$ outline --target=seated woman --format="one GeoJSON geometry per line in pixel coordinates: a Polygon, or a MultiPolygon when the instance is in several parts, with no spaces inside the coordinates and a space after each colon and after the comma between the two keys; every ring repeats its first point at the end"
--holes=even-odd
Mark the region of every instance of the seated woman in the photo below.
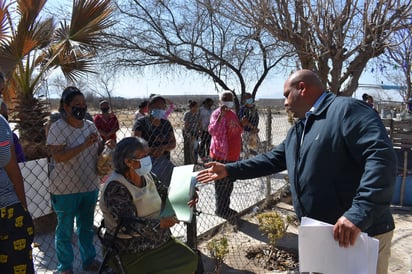
{"type": "MultiPolygon", "coordinates": [[[[187,246],[173,237],[169,228],[179,222],[175,217],[161,217],[161,212],[167,196],[167,187],[161,183],[151,171],[152,164],[150,160],[148,143],[142,137],[126,137],[117,144],[113,153],[114,171],[103,186],[100,204],[108,234],[113,233],[121,217],[136,217],[143,221],[133,223],[121,228],[115,240],[115,246],[119,250],[122,263],[127,273],[174,273],[178,274],[193,273],[197,267],[197,255],[187,246]]],[[[189,201],[189,205],[195,205],[196,199],[189,201]]]]}

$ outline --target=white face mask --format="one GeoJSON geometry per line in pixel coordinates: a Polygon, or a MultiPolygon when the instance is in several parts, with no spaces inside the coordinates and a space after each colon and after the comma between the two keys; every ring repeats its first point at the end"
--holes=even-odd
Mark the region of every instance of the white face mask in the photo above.
{"type": "Polygon", "coordinates": [[[234,102],[232,101],[222,101],[222,104],[229,108],[233,108],[234,106],[234,102]]]}
{"type": "Polygon", "coordinates": [[[151,171],[152,167],[152,162],[150,156],[146,156],[146,157],[139,159],[137,159],[135,160],[139,160],[141,168],[135,169],[135,171],[138,175],[143,176],[147,174],[151,171]]]}

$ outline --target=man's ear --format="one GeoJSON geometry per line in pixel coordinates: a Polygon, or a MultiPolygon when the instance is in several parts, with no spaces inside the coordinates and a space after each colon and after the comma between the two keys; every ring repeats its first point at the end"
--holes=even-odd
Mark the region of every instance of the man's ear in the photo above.
{"type": "Polygon", "coordinates": [[[306,86],[305,82],[301,81],[298,83],[298,87],[300,95],[305,95],[306,87],[306,86]]]}

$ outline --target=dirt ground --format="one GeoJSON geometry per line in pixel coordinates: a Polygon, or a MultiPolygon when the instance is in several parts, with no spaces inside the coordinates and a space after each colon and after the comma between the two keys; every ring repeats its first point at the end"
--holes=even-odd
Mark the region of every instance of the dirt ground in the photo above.
{"type": "MultiPolygon", "coordinates": [[[[299,273],[297,269],[292,269],[285,271],[267,270],[246,258],[247,252],[251,247],[263,245],[268,243],[268,239],[262,235],[258,228],[257,221],[253,214],[248,214],[242,217],[242,223],[237,231],[230,225],[226,225],[220,228],[215,237],[220,237],[225,236],[229,242],[229,253],[224,262],[221,273],[280,273],[299,273]]],[[[389,264],[389,274],[406,274],[411,270],[412,264],[412,208],[408,207],[399,207],[393,206],[392,209],[396,225],[392,242],[392,253],[389,264]]],[[[298,240],[298,231],[296,226],[289,226],[287,235],[282,239],[278,241],[277,246],[288,250],[297,254],[298,240]]],[[[206,274],[214,273],[215,263],[211,258],[204,242],[197,248],[204,254],[202,258],[206,274]]],[[[282,210],[293,212],[293,210],[289,205],[281,203],[279,205],[282,210]]]]}

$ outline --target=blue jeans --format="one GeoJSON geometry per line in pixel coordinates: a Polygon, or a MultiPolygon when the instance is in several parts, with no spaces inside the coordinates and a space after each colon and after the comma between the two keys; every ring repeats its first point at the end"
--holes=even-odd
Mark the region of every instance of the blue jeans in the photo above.
{"type": "Polygon", "coordinates": [[[94,231],[93,230],[93,225],[94,213],[98,195],[98,190],[94,191],[61,195],[56,195],[52,194],[52,205],[57,217],[57,225],[55,235],[55,247],[57,256],[59,263],[57,269],[61,271],[72,269],[72,265],[74,257],[72,242],[72,237],[74,225],[74,218],[76,222],[79,248],[82,261],[84,267],[91,263],[96,258],[96,251],[93,242],[94,231]]]}

